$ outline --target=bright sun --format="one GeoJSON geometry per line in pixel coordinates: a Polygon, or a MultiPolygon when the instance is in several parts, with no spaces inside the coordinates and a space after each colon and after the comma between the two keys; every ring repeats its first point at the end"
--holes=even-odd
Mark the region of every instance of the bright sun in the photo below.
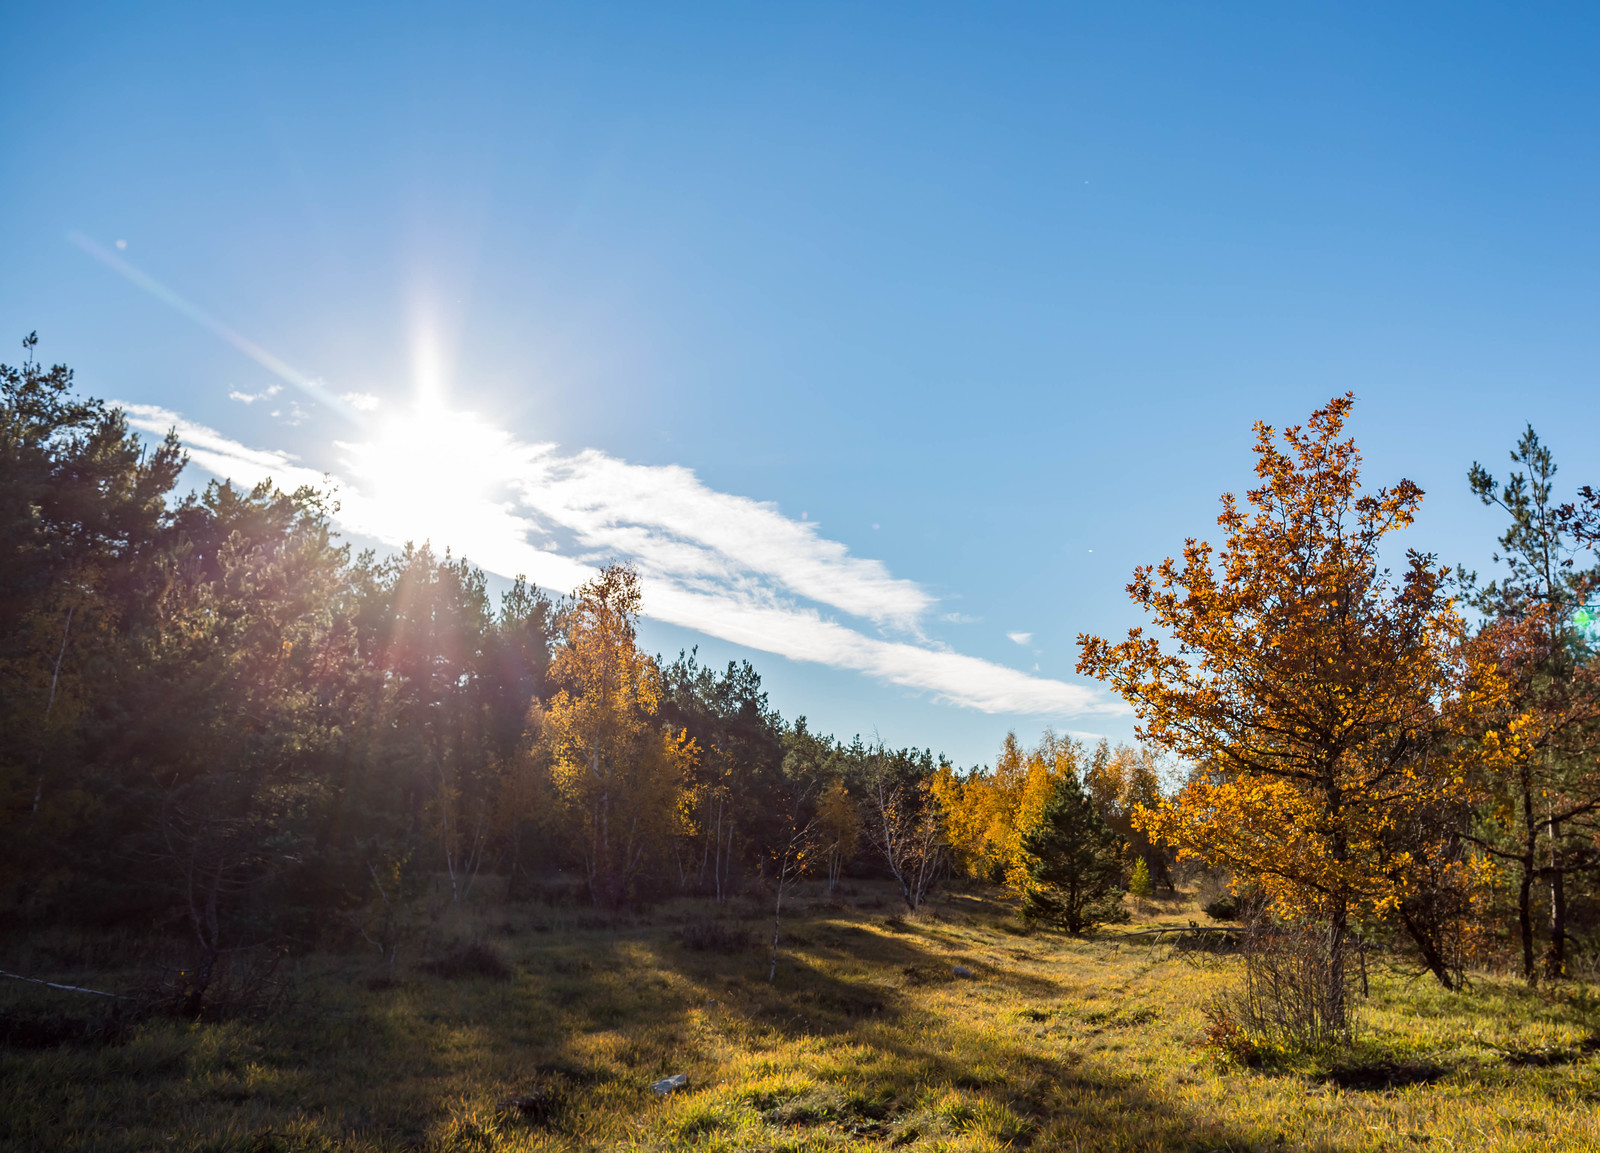
{"type": "Polygon", "coordinates": [[[439,404],[420,404],[410,412],[384,421],[370,441],[342,445],[349,454],[349,471],[358,491],[350,495],[363,506],[361,511],[375,535],[392,540],[431,540],[438,546],[466,547],[473,521],[487,508],[502,508],[512,476],[507,435],[470,413],[452,411],[439,404]]]}

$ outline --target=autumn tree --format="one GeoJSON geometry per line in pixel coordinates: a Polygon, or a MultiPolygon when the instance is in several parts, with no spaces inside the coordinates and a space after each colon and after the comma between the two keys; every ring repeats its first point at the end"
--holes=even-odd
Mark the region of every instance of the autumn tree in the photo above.
{"type": "Polygon", "coordinates": [[[1154,882],[1147,862],[1143,856],[1136,858],[1128,883],[1128,892],[1140,902],[1148,901],[1154,896],[1154,882]]]}
{"type": "Polygon", "coordinates": [[[1080,672],[1108,681],[1137,711],[1140,739],[1206,766],[1173,802],[1138,812],[1137,825],[1180,851],[1256,881],[1281,913],[1320,921],[1333,982],[1327,993],[1337,1022],[1346,1022],[1343,981],[1354,920],[1391,914],[1416,882],[1407,836],[1417,813],[1459,795],[1464,779],[1452,752],[1486,707],[1493,679],[1467,656],[1463,624],[1447,592],[1448,572],[1412,550],[1398,583],[1380,563],[1379,546],[1388,533],[1411,524],[1424,493],[1410,481],[1364,494],[1359,481],[1360,455],[1352,439],[1340,439],[1354,397],[1346,393],[1278,437],[1264,422],[1255,425],[1258,486],[1248,492],[1246,509],[1230,493],[1222,498],[1223,547],[1187,540],[1182,559],[1137,568],[1128,594],[1175,643],[1171,649],[1136,627],[1122,643],[1081,635],[1080,672]]]}
{"type": "Polygon", "coordinates": [[[1125,842],[1125,852],[1129,860],[1143,861],[1147,870],[1152,870],[1152,880],[1160,879],[1171,889],[1175,889],[1164,848],[1155,843],[1145,831],[1135,826],[1133,817],[1140,807],[1157,808],[1163,795],[1156,754],[1149,747],[1120,744],[1113,749],[1103,738],[1087,759],[1083,774],[1084,787],[1104,821],[1125,842]]]}
{"type": "Polygon", "coordinates": [[[1025,750],[1013,732],[1007,734],[992,770],[958,774],[946,765],[929,782],[932,794],[939,804],[955,868],[969,877],[1007,885],[1018,895],[1027,889],[1027,863],[1022,847],[1023,834],[1033,825],[1051,797],[1057,777],[1078,773],[1083,758],[1081,744],[1047,730],[1037,747],[1025,750]]]}
{"type": "Polygon", "coordinates": [[[810,798],[801,794],[794,798],[781,844],[772,849],[774,892],[774,924],[768,978],[769,984],[775,983],[778,964],[783,902],[786,891],[801,879],[811,866],[819,847],[816,831],[817,824],[815,814],[806,819],[810,798]]]}
{"type": "Polygon", "coordinates": [[[630,566],[613,564],[576,591],[567,619],[566,636],[552,663],[551,678],[560,687],[538,719],[541,740],[583,862],[593,901],[614,908],[631,896],[653,853],[665,854],[680,822],[680,785],[698,749],[682,730],[673,732],[656,721],[661,689],[657,665],[637,648],[635,626],[640,604],[639,578],[630,566]]]}
{"type": "Polygon", "coordinates": [[[853,855],[861,836],[862,820],[860,809],[841,779],[835,780],[822,794],[818,801],[815,822],[815,839],[826,859],[827,875],[827,890],[830,895],[836,891],[844,867],[853,855]]]}
{"type": "Polygon", "coordinates": [[[1055,925],[1075,935],[1100,924],[1128,919],[1122,904],[1121,840],[1106,824],[1074,772],[1056,776],[1048,801],[1021,836],[1021,848],[1027,878],[1022,915],[1031,923],[1055,925]]]}

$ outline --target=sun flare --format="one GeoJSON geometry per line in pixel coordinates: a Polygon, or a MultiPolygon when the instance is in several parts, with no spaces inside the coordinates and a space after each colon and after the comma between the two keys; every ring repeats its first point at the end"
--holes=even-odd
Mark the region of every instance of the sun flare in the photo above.
{"type": "Polygon", "coordinates": [[[420,403],[410,411],[383,421],[372,440],[343,445],[356,497],[366,506],[367,518],[390,539],[429,540],[438,546],[462,547],[472,537],[473,522],[486,512],[503,512],[510,501],[508,459],[512,448],[505,433],[472,413],[453,411],[438,403],[420,403]]]}

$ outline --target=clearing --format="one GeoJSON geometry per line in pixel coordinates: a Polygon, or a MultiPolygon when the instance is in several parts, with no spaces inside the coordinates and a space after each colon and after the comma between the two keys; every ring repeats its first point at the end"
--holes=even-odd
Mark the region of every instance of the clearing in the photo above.
{"type": "MultiPolygon", "coordinates": [[[[865,884],[831,901],[810,888],[787,917],[777,983],[766,983],[771,909],[743,899],[727,907],[682,900],[637,917],[493,899],[444,911],[389,978],[366,954],[313,954],[290,961],[293,999],[268,1019],[194,1023],[157,1019],[109,1029],[94,998],[0,981],[0,1147],[23,1150],[510,1150],[645,1149],[1171,1150],[1600,1149],[1600,1067],[1594,1039],[1600,1001],[1590,985],[1531,991],[1508,979],[1479,976],[1467,993],[1449,994],[1410,972],[1376,967],[1356,1049],[1249,1070],[1223,1065],[1201,1047],[1205,999],[1231,979],[1237,960],[1124,933],[1204,919],[1187,900],[1153,902],[1129,924],[1086,940],[1022,931],[1011,905],[987,891],[948,891],[916,918],[897,915],[890,891],[865,884]],[[652,1082],[686,1073],[686,1087],[658,1097],[652,1082]]],[[[116,989],[115,942],[63,934],[0,941],[0,968],[116,989]]]]}

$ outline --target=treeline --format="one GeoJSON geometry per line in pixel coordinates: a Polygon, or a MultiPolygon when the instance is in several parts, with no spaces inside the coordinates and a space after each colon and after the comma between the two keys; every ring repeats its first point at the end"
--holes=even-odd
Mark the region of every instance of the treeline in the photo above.
{"type": "MultiPolygon", "coordinates": [[[[632,570],[614,565],[568,598],[517,581],[495,604],[478,569],[422,545],[382,558],[339,544],[320,495],[213,483],[196,495],[174,496],[184,458],[176,439],[143,445],[114,407],[75,396],[70,370],[36,364],[0,368],[0,916],[7,924],[126,924],[187,935],[208,955],[261,940],[317,940],[334,924],[389,939],[395,910],[428,886],[461,900],[489,873],[505,877],[512,896],[573,897],[611,908],[685,892],[723,899],[770,872],[800,832],[835,883],[849,869],[891,877],[904,861],[897,829],[926,815],[927,783],[948,766],[929,751],[840,742],[778,715],[748,663],[710,670],[692,652],[666,662],[640,652],[634,632],[640,588],[632,570]]],[[[926,865],[931,879],[945,866],[941,834],[926,865]]]]}

